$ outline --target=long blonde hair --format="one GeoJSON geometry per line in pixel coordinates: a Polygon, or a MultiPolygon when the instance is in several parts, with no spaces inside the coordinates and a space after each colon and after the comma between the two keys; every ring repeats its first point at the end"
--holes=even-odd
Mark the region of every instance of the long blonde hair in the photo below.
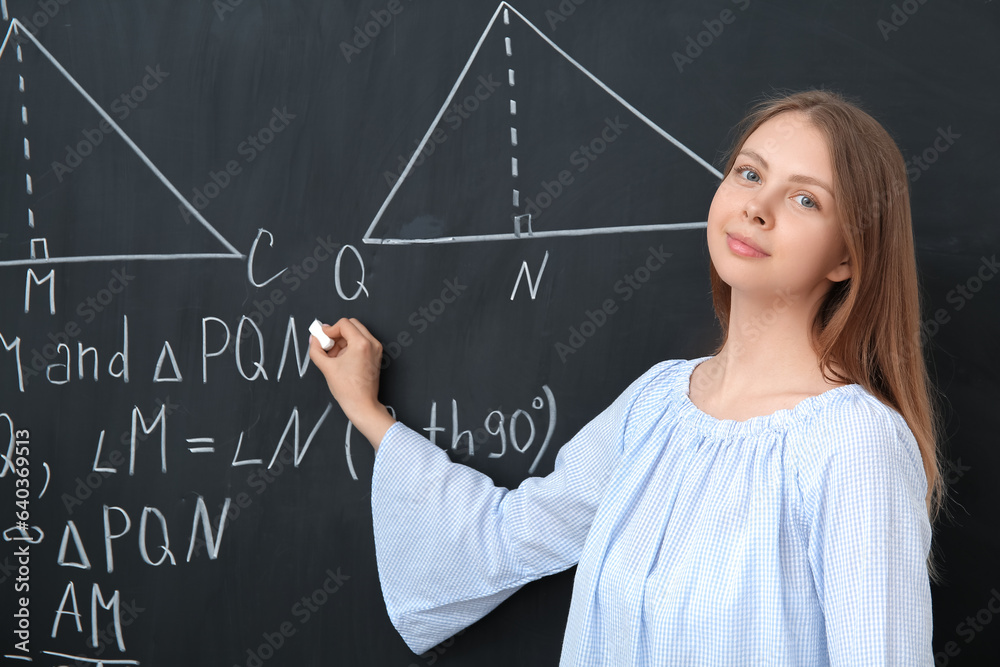
{"type": "MultiPolygon", "coordinates": [[[[825,297],[813,323],[814,343],[825,378],[836,381],[858,384],[903,416],[918,444],[928,485],[926,500],[929,516],[933,522],[940,508],[944,490],[938,462],[938,416],[921,344],[919,299],[908,185],[904,161],[898,147],[884,128],[857,105],[834,93],[815,90],[765,100],[756,105],[737,127],[736,138],[722,173],[729,174],[746,139],[763,123],[786,111],[802,112],[827,138],[833,163],[834,180],[840,224],[852,267],[852,278],[834,284],[825,297]],[[843,373],[834,371],[833,362],[843,373]]],[[[723,330],[720,352],[727,339],[732,290],[710,266],[714,310],[723,330]]]]}

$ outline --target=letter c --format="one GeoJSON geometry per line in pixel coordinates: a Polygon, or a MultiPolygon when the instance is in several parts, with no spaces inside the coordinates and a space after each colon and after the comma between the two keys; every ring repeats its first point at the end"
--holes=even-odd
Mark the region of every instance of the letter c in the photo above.
{"type": "Polygon", "coordinates": [[[287,270],[287,267],[274,275],[262,283],[258,283],[254,280],[253,271],[253,264],[258,244],[260,239],[263,234],[267,234],[269,238],[269,247],[273,247],[273,235],[264,228],[260,228],[251,248],[248,258],[247,265],[247,274],[249,282],[256,287],[263,287],[277,278],[287,270]]]}

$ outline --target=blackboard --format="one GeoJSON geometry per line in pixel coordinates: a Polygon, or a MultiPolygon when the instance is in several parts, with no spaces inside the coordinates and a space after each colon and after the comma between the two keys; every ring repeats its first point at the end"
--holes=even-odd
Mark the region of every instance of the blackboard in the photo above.
{"type": "Polygon", "coordinates": [[[994,169],[1000,28],[995,2],[908,1],[813,4],[751,0],[696,2],[553,0],[538,3],[278,0],[98,2],[3,0],[4,49],[0,58],[0,450],[11,457],[0,478],[1,655],[47,664],[234,665],[556,665],[571,592],[572,571],[529,585],[482,621],[422,657],[410,653],[388,622],[375,569],[370,503],[371,449],[332,404],[320,374],[305,364],[307,325],[348,315],[361,318],[386,345],[382,397],[405,423],[429,433],[454,456],[508,486],[551,470],[558,447],[653,362],[709,354],[719,338],[711,307],[703,224],[731,129],[753,99],[775,90],[827,87],[858,98],[890,129],[908,161],[927,341],[936,385],[945,397],[944,471],[953,499],[936,535],[943,580],[934,587],[936,664],[980,665],[1000,656],[996,415],[1000,387],[995,342],[1000,326],[994,169]]]}

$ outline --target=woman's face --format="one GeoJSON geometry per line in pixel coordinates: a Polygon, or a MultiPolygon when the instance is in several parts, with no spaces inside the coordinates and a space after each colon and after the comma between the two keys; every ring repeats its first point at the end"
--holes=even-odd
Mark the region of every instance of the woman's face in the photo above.
{"type": "Polygon", "coordinates": [[[800,112],[785,112],[764,123],[746,139],[730,173],[726,174],[713,199],[708,218],[708,245],[712,261],[719,275],[733,290],[773,297],[776,292],[810,296],[825,294],[832,283],[851,277],[847,252],[839,227],[833,168],[826,137],[800,112]]]}

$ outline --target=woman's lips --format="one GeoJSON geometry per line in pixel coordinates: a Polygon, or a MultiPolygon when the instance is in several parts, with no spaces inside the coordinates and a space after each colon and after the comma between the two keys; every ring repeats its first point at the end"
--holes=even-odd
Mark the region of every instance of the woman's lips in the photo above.
{"type": "Polygon", "coordinates": [[[770,256],[758,248],[747,238],[732,234],[727,234],[727,243],[730,249],[735,253],[742,256],[759,258],[770,256]]]}

